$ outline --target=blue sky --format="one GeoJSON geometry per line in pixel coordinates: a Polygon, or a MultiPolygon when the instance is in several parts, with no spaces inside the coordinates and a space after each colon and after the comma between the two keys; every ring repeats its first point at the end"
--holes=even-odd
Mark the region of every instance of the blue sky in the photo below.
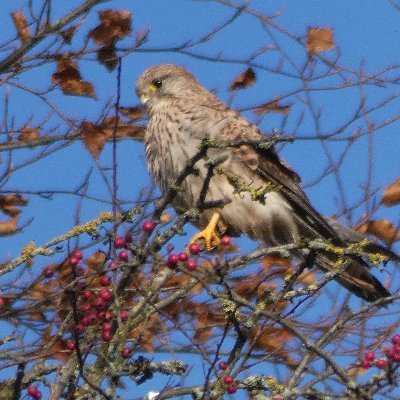
{"type": "MultiPolygon", "coordinates": [[[[163,62],[175,62],[184,65],[196,75],[205,87],[216,90],[218,96],[225,101],[230,100],[229,83],[247,67],[233,60],[244,60],[261,46],[273,46],[272,38],[263,30],[259,21],[248,15],[243,16],[210,41],[192,49],[196,55],[212,57],[219,55],[233,62],[217,63],[161,49],[169,49],[190,39],[200,37],[229,18],[232,9],[212,1],[152,0],[137,2],[120,0],[102,4],[99,9],[115,8],[131,10],[134,30],[150,29],[149,40],[142,48],[123,59],[121,105],[130,106],[138,103],[134,90],[135,80],[147,66],[163,62]]],[[[399,64],[399,45],[400,13],[387,1],[293,1],[278,1],[252,0],[248,3],[254,10],[275,17],[273,21],[294,34],[305,37],[308,26],[325,26],[334,29],[335,44],[341,55],[339,64],[354,70],[361,69],[372,74],[388,66],[399,64]]],[[[88,171],[93,171],[88,194],[110,201],[111,197],[104,184],[96,164],[81,143],[77,142],[28,168],[18,170],[0,190],[71,190],[79,185],[88,171]]],[[[50,201],[31,194],[28,206],[22,215],[21,222],[34,218],[32,223],[20,234],[5,238],[0,249],[0,261],[17,256],[26,243],[33,240],[39,245],[75,226],[75,217],[79,197],[61,194],[50,201]]],[[[83,78],[96,84],[97,100],[65,96],[57,89],[47,97],[60,106],[67,115],[82,119],[94,120],[105,102],[116,95],[116,71],[110,73],[87,57],[79,63],[83,78]]],[[[394,123],[374,134],[372,183],[378,191],[375,200],[379,201],[382,189],[399,176],[398,158],[400,150],[399,123],[394,123]]],[[[292,76],[294,68],[286,65],[282,74],[257,71],[257,81],[253,87],[238,92],[233,99],[232,107],[239,108],[267,102],[278,96],[284,97],[302,87],[302,82],[292,76]]],[[[119,195],[123,200],[133,200],[142,187],[151,183],[144,158],[143,144],[131,141],[122,141],[118,146],[119,195]]],[[[359,88],[313,92],[312,97],[322,116],[320,121],[321,131],[327,133],[340,126],[352,115],[360,100],[359,88]]],[[[298,140],[294,144],[286,145],[281,154],[302,177],[306,188],[329,163],[318,140],[298,140]]],[[[361,185],[366,181],[368,160],[368,136],[352,147],[345,159],[341,174],[347,200],[350,205],[357,202],[362,194],[361,185]]],[[[32,116],[32,126],[41,122],[48,111],[41,101],[12,86],[2,85],[0,89],[0,100],[3,105],[6,90],[10,90],[9,117],[18,126],[32,116]]],[[[329,175],[316,185],[306,189],[318,211],[327,215],[338,213],[338,189],[333,176],[329,175]]],[[[293,104],[285,126],[285,133],[292,134],[302,113],[306,113],[297,133],[299,137],[315,135],[315,125],[303,106],[304,94],[288,96],[284,103],[293,104]]],[[[18,81],[44,91],[49,85],[51,74],[56,70],[53,64],[22,75],[18,81]]],[[[26,12],[25,0],[4,3],[0,18],[3,39],[12,36],[14,29],[9,13],[20,8],[26,12]]],[[[273,36],[285,49],[298,68],[305,62],[307,56],[298,44],[272,29],[273,36]]],[[[394,84],[383,87],[365,87],[367,108],[400,91],[394,84]]],[[[111,209],[106,204],[94,201],[84,201],[80,212],[82,222],[95,217],[102,211],[111,209]]],[[[379,124],[398,113],[400,100],[396,100],[371,116],[372,123],[379,124]]],[[[279,114],[270,114],[263,118],[260,126],[266,133],[281,126],[283,117],[279,114]]],[[[380,209],[376,216],[399,222],[399,207],[380,209]]],[[[274,51],[264,53],[257,61],[273,68],[279,61],[274,51]]],[[[54,13],[61,15],[66,7],[72,8],[81,2],[74,0],[69,3],[54,1],[54,13]]],[[[100,158],[100,165],[111,166],[111,146],[107,145],[100,158]]],[[[14,164],[27,159],[38,150],[26,150],[15,153],[14,164]]],[[[334,159],[338,159],[344,147],[344,143],[328,143],[334,159]]],[[[84,23],[82,32],[86,32],[97,24],[97,15],[93,12],[84,23]]],[[[335,77],[311,83],[315,89],[338,83],[335,77]]],[[[365,121],[358,121],[348,127],[344,136],[365,125],[365,121]]],[[[365,208],[361,205],[352,214],[353,223],[363,215],[365,208]]],[[[255,122],[258,118],[250,111],[246,115],[255,122]]],[[[399,70],[395,69],[386,76],[398,76],[399,70]]],[[[132,39],[125,39],[120,45],[128,46],[132,39]]],[[[335,52],[325,52],[325,56],[333,59],[335,52]]],[[[58,122],[56,117],[48,126],[56,126],[58,122]]],[[[74,40],[75,45],[82,38],[78,36],[74,40]]]]}

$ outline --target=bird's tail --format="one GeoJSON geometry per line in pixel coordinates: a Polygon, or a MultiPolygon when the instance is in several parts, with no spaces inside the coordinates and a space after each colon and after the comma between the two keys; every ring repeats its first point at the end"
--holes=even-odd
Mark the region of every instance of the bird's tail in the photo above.
{"type": "MultiPolygon", "coordinates": [[[[392,294],[368,271],[369,265],[359,257],[355,256],[351,256],[347,258],[348,266],[342,274],[335,276],[335,280],[350,291],[359,297],[369,302],[372,302],[382,298],[388,297],[392,294]]],[[[324,272],[330,272],[338,269],[337,260],[333,254],[321,253],[316,256],[315,262],[324,272]]]]}

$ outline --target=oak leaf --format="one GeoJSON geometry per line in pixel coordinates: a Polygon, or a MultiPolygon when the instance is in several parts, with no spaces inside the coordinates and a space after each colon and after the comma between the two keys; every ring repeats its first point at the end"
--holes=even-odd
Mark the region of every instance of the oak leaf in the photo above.
{"type": "Polygon", "coordinates": [[[286,115],[288,114],[291,108],[291,105],[283,105],[279,104],[279,98],[277,98],[260,106],[253,111],[258,115],[263,115],[270,112],[279,113],[286,115]]]}
{"type": "Polygon", "coordinates": [[[369,220],[364,223],[358,227],[357,226],[357,231],[363,234],[371,234],[384,241],[389,245],[396,241],[400,240],[400,234],[399,230],[394,227],[391,221],[387,220],[369,220]]]}
{"type": "Polygon", "coordinates": [[[89,257],[87,258],[86,262],[87,266],[91,269],[97,270],[101,268],[104,264],[106,260],[107,256],[105,252],[104,252],[100,250],[94,253],[89,257]]]}
{"type": "Polygon", "coordinates": [[[24,197],[18,194],[10,194],[6,195],[0,195],[0,208],[5,214],[9,216],[14,217],[20,214],[21,212],[19,206],[25,206],[28,202],[28,200],[24,197]]]}
{"type": "Polygon", "coordinates": [[[256,75],[254,71],[251,67],[249,68],[234,79],[230,86],[230,90],[235,90],[247,88],[253,85],[257,76],[256,75]]]}
{"type": "Polygon", "coordinates": [[[142,106],[135,106],[133,107],[120,107],[119,109],[121,113],[127,117],[132,120],[139,120],[143,118],[144,117],[143,110],[142,106]]]}
{"type": "Polygon", "coordinates": [[[30,39],[31,35],[29,29],[25,15],[22,11],[19,11],[11,13],[12,18],[16,27],[18,34],[19,37],[22,43],[26,43],[30,39]]]}
{"type": "Polygon", "coordinates": [[[102,64],[106,66],[106,68],[110,71],[114,70],[118,64],[118,58],[116,52],[115,47],[112,43],[110,46],[105,46],[96,51],[98,61],[102,64]]]}
{"type": "Polygon", "coordinates": [[[116,128],[116,135],[118,138],[125,137],[131,137],[142,140],[144,136],[144,129],[143,127],[130,124],[120,123],[116,126],[114,117],[105,119],[101,125],[97,125],[87,121],[82,122],[81,129],[85,146],[97,160],[106,142],[113,137],[114,131],[116,128]]]}
{"type": "Polygon", "coordinates": [[[60,34],[65,43],[70,44],[75,33],[78,27],[78,25],[72,25],[72,26],[66,29],[61,31],[60,34]]]}
{"type": "Polygon", "coordinates": [[[28,126],[24,126],[21,130],[21,132],[18,137],[18,140],[21,141],[28,141],[36,139],[39,137],[40,127],[32,128],[28,126]]]}
{"type": "Polygon", "coordinates": [[[122,39],[131,33],[131,13],[128,11],[124,11],[107,10],[99,12],[100,23],[97,27],[90,31],[89,36],[97,45],[101,45],[105,47],[108,47],[114,44],[118,40],[122,39]]]}
{"type": "Polygon", "coordinates": [[[396,181],[385,188],[384,191],[382,199],[382,204],[389,206],[395,205],[400,203],[400,179],[399,177],[396,181]]]}
{"type": "Polygon", "coordinates": [[[52,79],[55,84],[59,85],[65,95],[75,95],[82,96],[95,97],[95,93],[93,85],[89,82],[82,80],[81,75],[78,69],[76,62],[71,59],[67,54],[58,57],[56,61],[57,63],[57,68],[56,72],[52,75],[52,79]]]}
{"type": "Polygon", "coordinates": [[[8,220],[0,222],[0,236],[10,235],[14,233],[18,230],[17,221],[18,223],[18,216],[14,216],[8,220]]]}
{"type": "Polygon", "coordinates": [[[320,52],[334,49],[333,31],[331,28],[323,27],[309,27],[307,34],[307,50],[310,55],[314,55],[320,52]]]}

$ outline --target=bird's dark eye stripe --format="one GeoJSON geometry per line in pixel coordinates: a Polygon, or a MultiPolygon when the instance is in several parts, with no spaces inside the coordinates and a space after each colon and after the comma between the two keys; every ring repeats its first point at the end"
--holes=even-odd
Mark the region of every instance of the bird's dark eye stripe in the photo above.
{"type": "Polygon", "coordinates": [[[155,79],[155,81],[154,79],[152,83],[155,87],[160,88],[162,85],[162,81],[158,79],[155,79]]]}

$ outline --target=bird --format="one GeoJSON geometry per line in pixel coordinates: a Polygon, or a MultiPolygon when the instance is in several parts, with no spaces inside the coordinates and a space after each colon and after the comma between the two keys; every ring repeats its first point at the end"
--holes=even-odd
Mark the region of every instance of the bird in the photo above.
{"type": "MultiPolygon", "coordinates": [[[[167,193],[176,183],[189,163],[199,153],[204,143],[219,144],[207,148],[207,155],[198,161],[180,184],[171,204],[177,210],[188,210],[200,205],[199,217],[195,223],[202,230],[190,241],[204,240],[206,248],[210,249],[218,245],[222,234],[227,233],[232,236],[244,234],[269,246],[276,246],[298,242],[304,239],[318,240],[340,249],[364,239],[363,235],[341,225],[336,221],[329,221],[314,209],[302,188],[299,175],[279,157],[273,145],[264,147],[256,145],[268,137],[256,125],[218,99],[213,93],[202,86],[195,76],[182,66],[170,63],[162,63],[149,68],[140,75],[136,83],[136,92],[147,114],[148,119],[144,139],[148,169],[163,193],[167,193]]],[[[346,255],[347,268],[339,275],[335,276],[336,281],[357,296],[369,302],[389,297],[390,293],[369,270],[370,266],[360,255],[346,255]]],[[[323,249],[314,254],[313,263],[324,272],[336,271],[338,267],[338,257],[323,249]]],[[[396,257],[390,250],[368,241],[363,250],[396,257]]]]}

